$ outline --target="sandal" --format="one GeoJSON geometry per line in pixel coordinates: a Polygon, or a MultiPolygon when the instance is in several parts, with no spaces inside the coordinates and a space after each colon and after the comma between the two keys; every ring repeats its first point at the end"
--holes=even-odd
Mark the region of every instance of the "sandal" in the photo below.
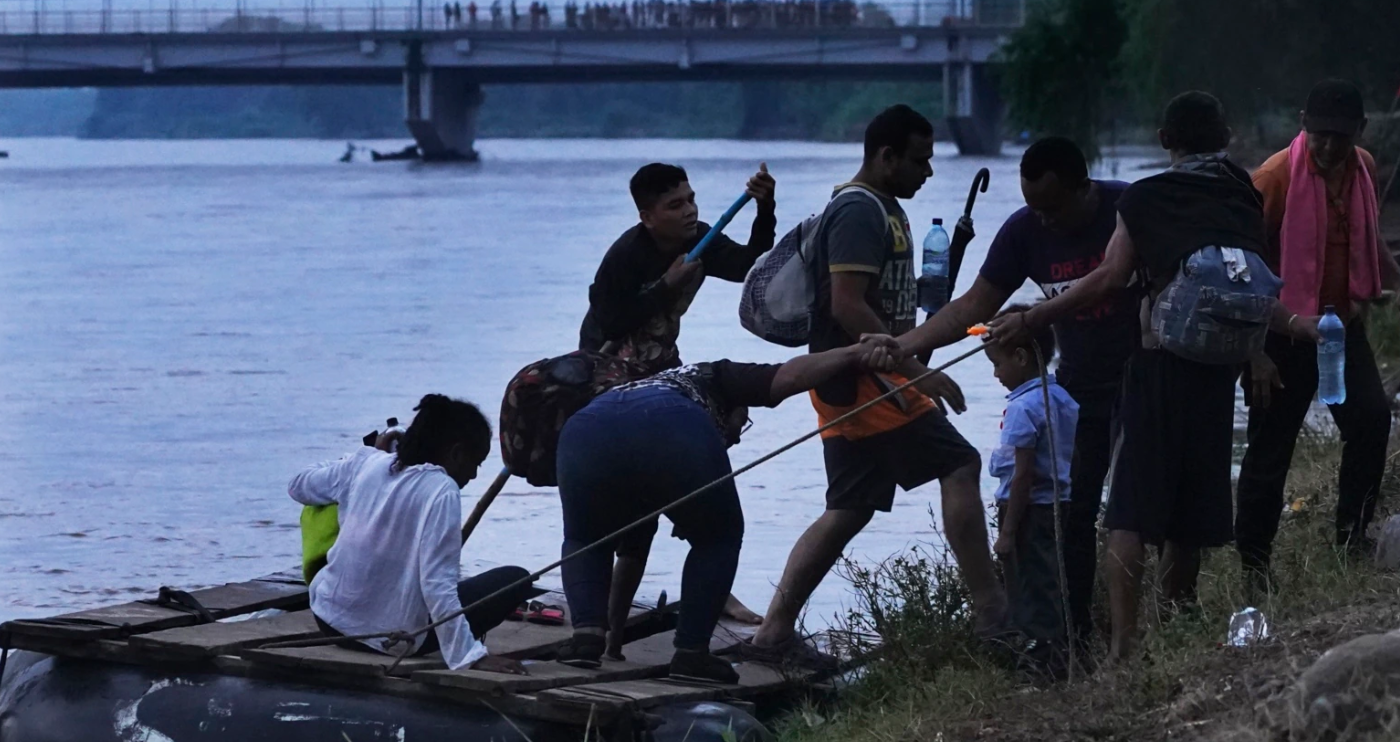
{"type": "Polygon", "coordinates": [[[530,612],[524,617],[527,622],[544,625],[561,626],[565,624],[565,613],[561,607],[550,605],[546,605],[538,601],[531,601],[528,606],[530,612]]]}

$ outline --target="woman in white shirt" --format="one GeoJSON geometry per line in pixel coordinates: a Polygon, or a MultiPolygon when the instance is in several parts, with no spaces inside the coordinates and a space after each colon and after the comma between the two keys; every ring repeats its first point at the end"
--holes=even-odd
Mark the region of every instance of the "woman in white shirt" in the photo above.
{"type": "MultiPolygon", "coordinates": [[[[403,435],[395,455],[367,446],[338,461],[314,466],[295,477],[288,488],[291,498],[304,505],[338,504],[339,534],[329,552],[327,565],[317,573],[310,586],[311,610],[323,632],[331,636],[413,630],[441,619],[529,574],[523,567],[500,567],[464,580],[460,579],[461,520],[460,489],[475,477],[490,448],[492,434],[489,423],[475,405],[432,393],[421,399],[414,421],[403,435]]],[[[528,583],[414,638],[411,656],[441,650],[448,667],[523,673],[523,667],[513,660],[489,656],[481,637],[535,593],[528,583]]],[[[354,644],[391,655],[403,653],[405,647],[382,638],[354,644]]]]}

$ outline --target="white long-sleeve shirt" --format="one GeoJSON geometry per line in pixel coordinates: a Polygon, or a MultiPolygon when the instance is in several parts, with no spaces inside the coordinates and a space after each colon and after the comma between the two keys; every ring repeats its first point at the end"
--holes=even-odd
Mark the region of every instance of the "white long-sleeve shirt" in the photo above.
{"type": "MultiPolygon", "coordinates": [[[[417,629],[463,608],[458,595],[461,509],[459,487],[440,466],[424,464],[392,472],[394,456],[366,446],[338,461],[318,464],[297,475],[288,486],[291,498],[305,505],[338,504],[339,534],[328,555],[328,564],[317,573],[310,586],[310,605],[316,616],[345,635],[417,629]]],[[[485,644],[474,636],[465,618],[458,616],[436,628],[444,660],[452,670],[470,665],[488,654],[485,644]]],[[[387,649],[382,639],[362,642],[376,651],[397,654],[403,651],[402,643],[387,649]]],[[[414,638],[414,652],[425,641],[425,633],[414,638]]]]}

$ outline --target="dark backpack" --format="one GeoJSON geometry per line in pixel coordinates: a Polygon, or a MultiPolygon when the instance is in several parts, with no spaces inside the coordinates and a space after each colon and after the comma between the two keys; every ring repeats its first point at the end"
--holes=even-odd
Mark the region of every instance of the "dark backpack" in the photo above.
{"type": "Polygon", "coordinates": [[[580,350],[561,356],[531,363],[518,372],[508,384],[502,404],[499,427],[502,457],[511,474],[525,479],[533,486],[556,486],[556,456],[559,434],[568,418],[598,396],[614,387],[649,375],[645,367],[638,362],[597,352],[580,350]]]}

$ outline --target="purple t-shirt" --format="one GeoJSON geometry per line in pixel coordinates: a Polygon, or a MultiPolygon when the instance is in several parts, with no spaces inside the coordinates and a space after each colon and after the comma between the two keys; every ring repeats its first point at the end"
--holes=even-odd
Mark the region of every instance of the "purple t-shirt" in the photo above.
{"type": "MultiPolygon", "coordinates": [[[[1016,291],[1028,279],[1036,283],[1048,299],[1067,290],[1101,263],[1107,246],[1116,226],[1118,198],[1129,185],[1120,181],[1096,181],[1100,196],[1099,208],[1089,224],[1074,235],[1050,231],[1028,207],[1021,208],[1008,219],[994,239],[980,271],[982,277],[1001,290],[1016,291]]],[[[1062,384],[1072,392],[1096,386],[1116,384],[1121,378],[1124,364],[1140,342],[1137,295],[1126,289],[1079,314],[1056,323],[1054,327],[1062,358],[1057,374],[1062,384]]]]}

